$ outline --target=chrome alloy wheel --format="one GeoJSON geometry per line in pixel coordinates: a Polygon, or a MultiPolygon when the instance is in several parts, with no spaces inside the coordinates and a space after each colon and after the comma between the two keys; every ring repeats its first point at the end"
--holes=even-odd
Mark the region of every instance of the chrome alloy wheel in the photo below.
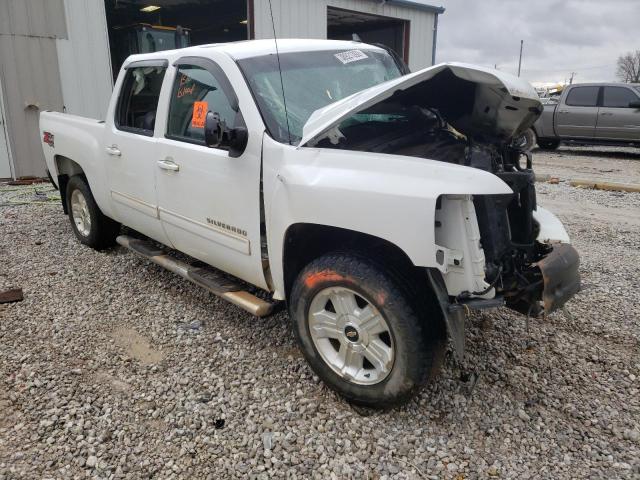
{"type": "Polygon", "coordinates": [[[91,218],[86,199],[82,192],[76,188],[72,193],[70,202],[73,220],[78,231],[82,236],[87,237],[89,236],[91,229],[91,218]]]}
{"type": "Polygon", "coordinates": [[[308,314],[309,331],[315,347],[326,364],[342,378],[355,384],[370,385],[383,381],[389,374],[393,366],[395,350],[393,337],[386,321],[377,308],[359,294],[347,288],[336,286],[320,290],[312,300],[308,314]]]}

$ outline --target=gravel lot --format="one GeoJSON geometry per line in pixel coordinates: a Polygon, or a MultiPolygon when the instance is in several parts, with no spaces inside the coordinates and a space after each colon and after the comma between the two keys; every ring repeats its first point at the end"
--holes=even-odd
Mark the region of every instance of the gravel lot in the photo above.
{"type": "MultiPolygon", "coordinates": [[[[261,321],[119,248],[100,254],[78,244],[58,204],[0,207],[0,287],[21,286],[26,300],[0,306],[0,478],[273,478],[552,478],[640,478],[640,291],[640,194],[593,191],[560,185],[539,184],[539,202],[560,214],[582,256],[583,291],[564,310],[526,326],[523,318],[504,310],[474,316],[467,334],[468,356],[462,370],[449,357],[440,378],[403,409],[364,416],[320,383],[297,351],[285,313],[261,321]]],[[[541,174],[595,169],[612,170],[610,180],[640,178],[638,153],[603,153],[580,157],[574,147],[549,154],[536,152],[541,174]]],[[[0,199],[13,195],[4,188],[0,199]]]]}

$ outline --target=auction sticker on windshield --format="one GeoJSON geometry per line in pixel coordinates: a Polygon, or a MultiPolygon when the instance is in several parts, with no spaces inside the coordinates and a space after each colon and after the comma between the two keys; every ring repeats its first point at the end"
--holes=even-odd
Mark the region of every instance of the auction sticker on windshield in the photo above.
{"type": "Polygon", "coordinates": [[[338,53],[334,55],[342,64],[346,64],[365,59],[369,58],[365,53],[360,50],[352,50],[338,53]]]}

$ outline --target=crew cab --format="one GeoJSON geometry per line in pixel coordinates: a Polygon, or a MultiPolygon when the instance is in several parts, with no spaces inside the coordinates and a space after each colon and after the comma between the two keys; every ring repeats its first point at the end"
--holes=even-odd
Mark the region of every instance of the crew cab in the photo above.
{"type": "Polygon", "coordinates": [[[570,144],[595,145],[640,146],[640,84],[610,83],[586,83],[567,86],[557,102],[545,103],[543,113],[530,129],[521,138],[520,143],[525,148],[530,148],[537,144],[543,150],[554,150],[562,143],[570,144]]]}
{"type": "Polygon", "coordinates": [[[438,368],[450,338],[456,356],[464,354],[464,319],[469,310],[505,306],[532,317],[555,310],[579,291],[578,255],[559,219],[536,204],[531,155],[512,147],[513,138],[532,126],[542,109],[537,95],[528,83],[498,71],[459,63],[442,64],[407,74],[387,50],[359,42],[307,40],[259,41],[200,46],[128,57],[119,74],[105,121],[52,112],[41,113],[40,126],[46,160],[78,240],[98,250],[117,243],[254,314],[263,317],[286,305],[299,346],[312,368],[328,385],[355,403],[384,408],[405,402],[438,368]]]}

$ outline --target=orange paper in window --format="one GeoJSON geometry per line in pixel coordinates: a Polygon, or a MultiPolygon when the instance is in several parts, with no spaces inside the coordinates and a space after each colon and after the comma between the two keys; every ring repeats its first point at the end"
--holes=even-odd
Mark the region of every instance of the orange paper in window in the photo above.
{"type": "Polygon", "coordinates": [[[204,128],[205,126],[206,115],[208,111],[208,103],[205,101],[196,101],[193,105],[193,110],[191,126],[195,128],[204,128]]]}

